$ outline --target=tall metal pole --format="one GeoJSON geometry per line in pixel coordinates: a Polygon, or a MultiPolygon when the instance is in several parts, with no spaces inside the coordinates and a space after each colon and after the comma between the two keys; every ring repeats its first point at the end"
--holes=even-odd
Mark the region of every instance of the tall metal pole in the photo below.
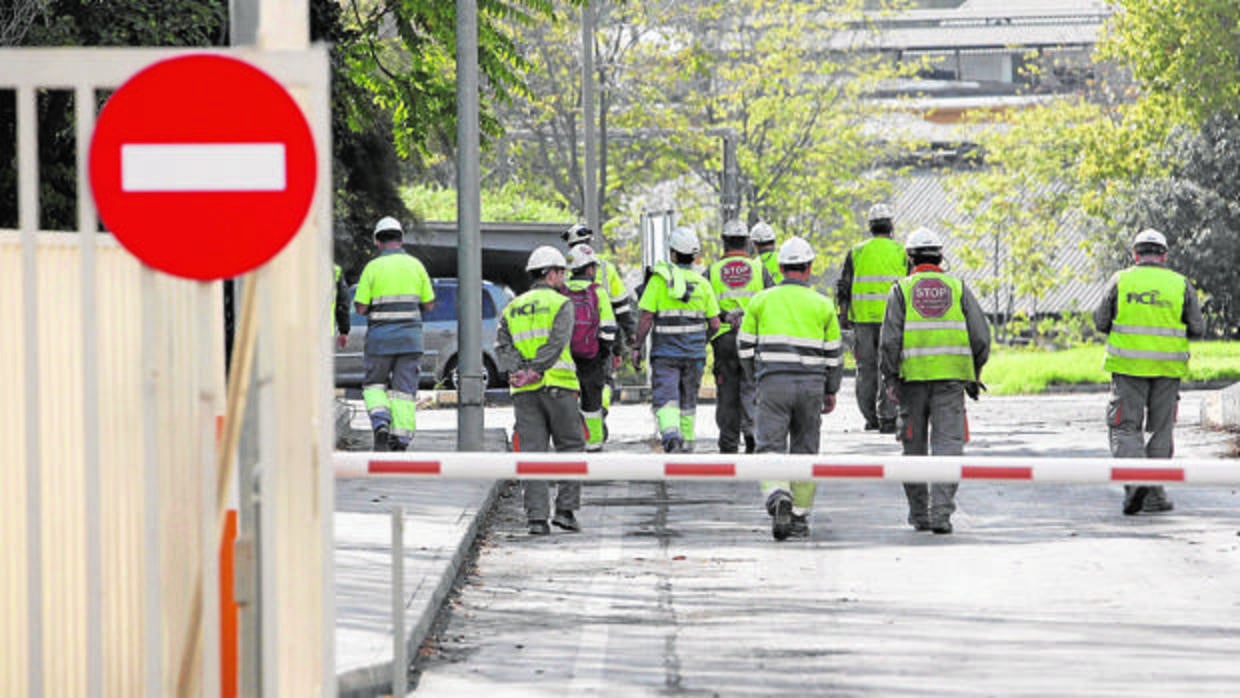
{"type": "Polygon", "coordinates": [[[597,181],[598,167],[597,160],[594,57],[595,11],[592,2],[587,1],[582,7],[581,33],[582,49],[582,66],[581,83],[584,154],[583,206],[587,226],[599,235],[600,217],[597,199],[597,181]]]}
{"type": "Polygon", "coordinates": [[[477,0],[458,0],[456,8],[458,129],[457,133],[458,245],[459,348],[458,357],[458,450],[476,450],[483,441],[484,429],[481,326],[482,287],[480,229],[480,171],[477,6],[477,0]]]}
{"type": "Polygon", "coordinates": [[[739,175],[736,151],[737,143],[737,138],[734,132],[722,135],[723,145],[723,167],[721,193],[722,218],[724,223],[739,217],[740,202],[739,185],[739,175]]]}

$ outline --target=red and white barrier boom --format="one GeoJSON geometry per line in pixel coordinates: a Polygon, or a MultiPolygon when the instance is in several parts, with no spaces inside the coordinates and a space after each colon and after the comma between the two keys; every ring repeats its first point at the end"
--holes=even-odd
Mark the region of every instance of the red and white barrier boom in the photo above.
{"type": "Polygon", "coordinates": [[[645,480],[681,479],[782,480],[889,480],[905,482],[940,482],[975,481],[1051,483],[1180,483],[1196,485],[1240,485],[1240,460],[1192,459],[1159,460],[1094,458],[971,456],[874,457],[845,455],[763,454],[750,455],[690,454],[459,452],[414,453],[335,452],[333,459],[336,478],[373,477],[419,477],[461,479],[514,479],[645,480]]]}

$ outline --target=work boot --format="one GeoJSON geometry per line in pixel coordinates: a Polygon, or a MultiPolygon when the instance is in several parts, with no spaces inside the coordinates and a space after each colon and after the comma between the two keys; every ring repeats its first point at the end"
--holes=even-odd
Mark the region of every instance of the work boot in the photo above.
{"type": "Polygon", "coordinates": [[[1138,486],[1134,487],[1126,486],[1126,495],[1122,510],[1124,515],[1132,516],[1142,511],[1146,499],[1150,492],[1151,487],[1147,486],[1138,486]]]}
{"type": "Polygon", "coordinates": [[[772,534],[775,540],[780,541],[785,540],[791,532],[792,520],[792,498],[787,492],[778,491],[768,498],[767,508],[772,517],[772,534]]]}
{"type": "Polygon", "coordinates": [[[408,450],[409,444],[408,442],[402,442],[397,436],[393,435],[389,437],[389,446],[388,450],[394,452],[404,452],[408,450]]]}
{"type": "Polygon", "coordinates": [[[895,434],[897,430],[896,421],[894,420],[883,420],[879,422],[878,430],[880,434],[895,434]]]}
{"type": "Polygon", "coordinates": [[[549,535],[551,531],[548,522],[545,520],[530,520],[528,523],[528,533],[532,536],[549,535]]]}
{"type": "Polygon", "coordinates": [[[745,451],[746,454],[753,454],[756,450],[756,444],[755,437],[751,434],[744,435],[745,451]]]}
{"type": "Polygon", "coordinates": [[[878,421],[874,420],[868,420],[865,422],[864,429],[866,431],[875,431],[879,429],[880,425],[878,421]]]}
{"type": "Polygon", "coordinates": [[[943,521],[931,524],[930,529],[934,534],[951,534],[953,530],[952,524],[948,521],[943,521]]]}
{"type": "Polygon", "coordinates": [[[574,532],[578,532],[581,530],[580,525],[576,519],[573,511],[569,510],[557,510],[551,522],[556,526],[567,531],[574,532]]]}
{"type": "Polygon", "coordinates": [[[917,531],[926,531],[931,530],[932,527],[928,518],[925,518],[924,515],[919,517],[910,513],[908,517],[908,523],[917,531]]]}
{"type": "Polygon", "coordinates": [[[1174,504],[1167,496],[1164,489],[1158,486],[1153,486],[1147,494],[1142,505],[1141,512],[1146,513],[1164,513],[1174,510],[1174,504]]]}
{"type": "Polygon", "coordinates": [[[683,439],[678,435],[671,435],[663,437],[662,442],[663,453],[677,453],[682,451],[683,445],[683,439]]]}
{"type": "Polygon", "coordinates": [[[808,539],[810,536],[810,528],[808,522],[808,515],[802,515],[792,514],[788,532],[788,538],[795,539],[808,539]]]}
{"type": "Polygon", "coordinates": [[[374,428],[373,432],[374,436],[373,441],[372,450],[378,452],[383,452],[392,450],[390,446],[391,438],[390,432],[388,426],[379,426],[374,428]]]}

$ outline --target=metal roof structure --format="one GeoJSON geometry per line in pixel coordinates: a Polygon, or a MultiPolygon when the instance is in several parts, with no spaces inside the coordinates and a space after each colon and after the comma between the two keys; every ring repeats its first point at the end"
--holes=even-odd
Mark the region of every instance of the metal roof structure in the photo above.
{"type": "MultiPolygon", "coordinates": [[[[945,257],[950,271],[974,285],[980,280],[994,277],[989,269],[967,269],[961,264],[959,250],[970,243],[952,235],[950,226],[967,224],[967,219],[957,211],[953,196],[946,188],[947,170],[923,169],[895,180],[892,202],[896,212],[897,239],[920,226],[932,228],[942,235],[946,244],[945,257]]],[[[1006,315],[1010,306],[1013,312],[1022,310],[1029,316],[1093,310],[1103,298],[1110,275],[1098,269],[1083,247],[1087,242],[1084,228],[1069,221],[1060,230],[1055,262],[1069,276],[1064,282],[1048,290],[1040,297],[1009,297],[1010,293],[1000,293],[998,312],[1006,315]]],[[[996,313],[994,293],[978,297],[987,313],[996,313]]],[[[999,255],[1006,255],[1006,250],[1000,250],[999,255]]]]}

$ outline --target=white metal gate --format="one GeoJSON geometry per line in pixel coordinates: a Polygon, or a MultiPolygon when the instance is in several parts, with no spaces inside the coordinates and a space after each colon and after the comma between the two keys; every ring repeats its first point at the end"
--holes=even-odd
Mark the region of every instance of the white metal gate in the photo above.
{"type": "MultiPolygon", "coordinates": [[[[0,90],[16,90],[19,229],[0,231],[0,359],[0,476],[0,696],[220,696],[219,573],[214,449],[225,398],[221,284],[184,281],[144,268],[108,234],[101,234],[89,191],[86,156],[95,120],[96,90],[113,89],[151,62],[187,53],[168,49],[0,49],[0,90]],[[35,95],[52,88],[74,91],[77,151],[77,231],[40,231],[35,95]]],[[[321,695],[334,693],[330,535],[332,500],[329,343],[331,157],[327,50],[320,47],[306,51],[219,50],[263,69],[286,86],[308,116],[318,152],[318,180],[312,212],[296,238],[274,260],[250,276],[259,291],[258,412],[261,419],[259,486],[264,496],[262,561],[264,694],[321,695]]]]}

